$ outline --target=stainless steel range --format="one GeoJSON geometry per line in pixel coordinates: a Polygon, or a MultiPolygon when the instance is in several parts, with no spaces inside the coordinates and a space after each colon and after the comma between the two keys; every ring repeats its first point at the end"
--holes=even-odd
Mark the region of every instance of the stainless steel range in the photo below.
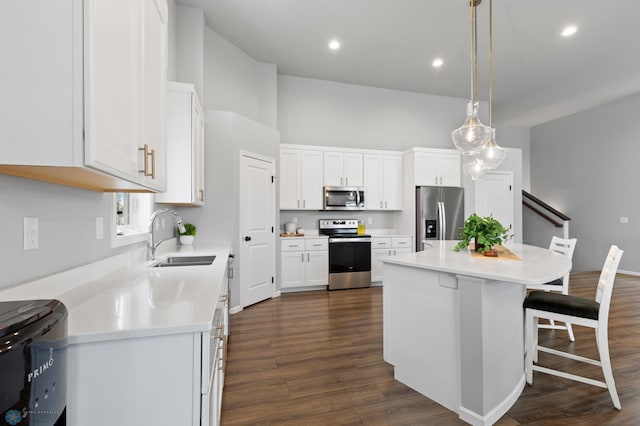
{"type": "Polygon", "coordinates": [[[358,235],[358,220],[352,219],[325,219],[320,221],[318,233],[329,236],[329,290],[371,287],[371,235],[358,235]]]}

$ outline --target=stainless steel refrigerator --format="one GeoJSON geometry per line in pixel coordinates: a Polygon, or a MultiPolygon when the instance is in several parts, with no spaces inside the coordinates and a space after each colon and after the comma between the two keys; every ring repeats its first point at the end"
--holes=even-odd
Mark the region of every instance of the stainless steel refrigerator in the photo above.
{"type": "Polygon", "coordinates": [[[423,240],[455,240],[459,239],[460,228],[464,225],[464,192],[463,188],[450,187],[416,187],[416,251],[423,251],[423,240]]]}

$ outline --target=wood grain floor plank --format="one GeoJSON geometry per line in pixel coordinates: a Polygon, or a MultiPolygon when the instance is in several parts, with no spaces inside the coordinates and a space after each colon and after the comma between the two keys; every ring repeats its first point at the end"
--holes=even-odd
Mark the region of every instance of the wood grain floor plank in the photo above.
{"type": "MultiPolygon", "coordinates": [[[[382,359],[382,288],[333,291],[318,291],[289,294],[254,305],[232,316],[222,414],[222,425],[464,425],[457,415],[393,379],[393,368],[382,359]]],[[[614,410],[606,390],[539,373],[534,374],[534,385],[526,386],[518,401],[499,422],[497,426],[536,425],[640,425],[640,278],[618,274],[612,299],[609,332],[612,366],[623,409],[614,410]]],[[[545,330],[540,332],[540,344],[592,357],[598,357],[593,330],[575,326],[576,342],[570,342],[564,330],[545,330]]],[[[594,298],[598,273],[571,274],[570,294],[594,298]]],[[[540,360],[550,366],[602,378],[601,370],[597,367],[580,365],[541,353],[540,360]]]]}

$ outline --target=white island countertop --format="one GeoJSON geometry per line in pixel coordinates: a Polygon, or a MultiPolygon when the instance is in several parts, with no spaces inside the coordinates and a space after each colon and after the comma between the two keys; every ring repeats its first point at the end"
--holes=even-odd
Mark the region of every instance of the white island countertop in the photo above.
{"type": "Polygon", "coordinates": [[[561,277],[570,272],[572,264],[567,257],[549,250],[534,246],[515,243],[509,243],[505,246],[522,260],[514,260],[488,257],[484,258],[477,258],[472,256],[467,248],[458,252],[453,250],[458,241],[445,240],[443,241],[435,240],[427,242],[430,247],[424,251],[402,254],[381,258],[383,262],[388,263],[409,266],[437,271],[528,285],[542,284],[561,277]]]}
{"type": "Polygon", "coordinates": [[[210,330],[215,309],[221,294],[222,283],[225,277],[229,250],[229,246],[212,244],[195,244],[191,246],[178,246],[171,240],[162,244],[154,262],[145,260],[145,249],[139,249],[0,291],[0,301],[35,299],[58,299],[64,303],[69,313],[68,318],[69,343],[73,344],[210,330]],[[211,265],[201,266],[152,267],[170,255],[191,256],[216,255],[215,261],[211,265]]]}

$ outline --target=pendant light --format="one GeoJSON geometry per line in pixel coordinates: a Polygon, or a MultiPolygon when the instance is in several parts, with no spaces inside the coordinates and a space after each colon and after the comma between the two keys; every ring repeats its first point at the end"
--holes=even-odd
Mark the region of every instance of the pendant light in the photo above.
{"type": "Polygon", "coordinates": [[[462,126],[452,132],[452,137],[454,145],[465,155],[470,156],[478,153],[483,150],[491,137],[491,128],[483,124],[479,119],[478,110],[479,105],[477,99],[477,25],[476,8],[481,2],[481,0],[470,0],[471,18],[471,84],[472,88],[471,93],[471,100],[467,103],[466,119],[462,126]]]}
{"type": "MultiPolygon", "coordinates": [[[[499,146],[496,142],[496,128],[491,128],[491,137],[485,146],[483,150],[476,154],[474,156],[478,163],[486,170],[496,169],[504,160],[506,156],[506,149],[499,146]]],[[[493,72],[493,62],[492,47],[493,43],[492,36],[493,11],[492,4],[492,0],[490,0],[489,15],[489,126],[492,127],[492,110],[493,96],[492,92],[493,72]]]]}

